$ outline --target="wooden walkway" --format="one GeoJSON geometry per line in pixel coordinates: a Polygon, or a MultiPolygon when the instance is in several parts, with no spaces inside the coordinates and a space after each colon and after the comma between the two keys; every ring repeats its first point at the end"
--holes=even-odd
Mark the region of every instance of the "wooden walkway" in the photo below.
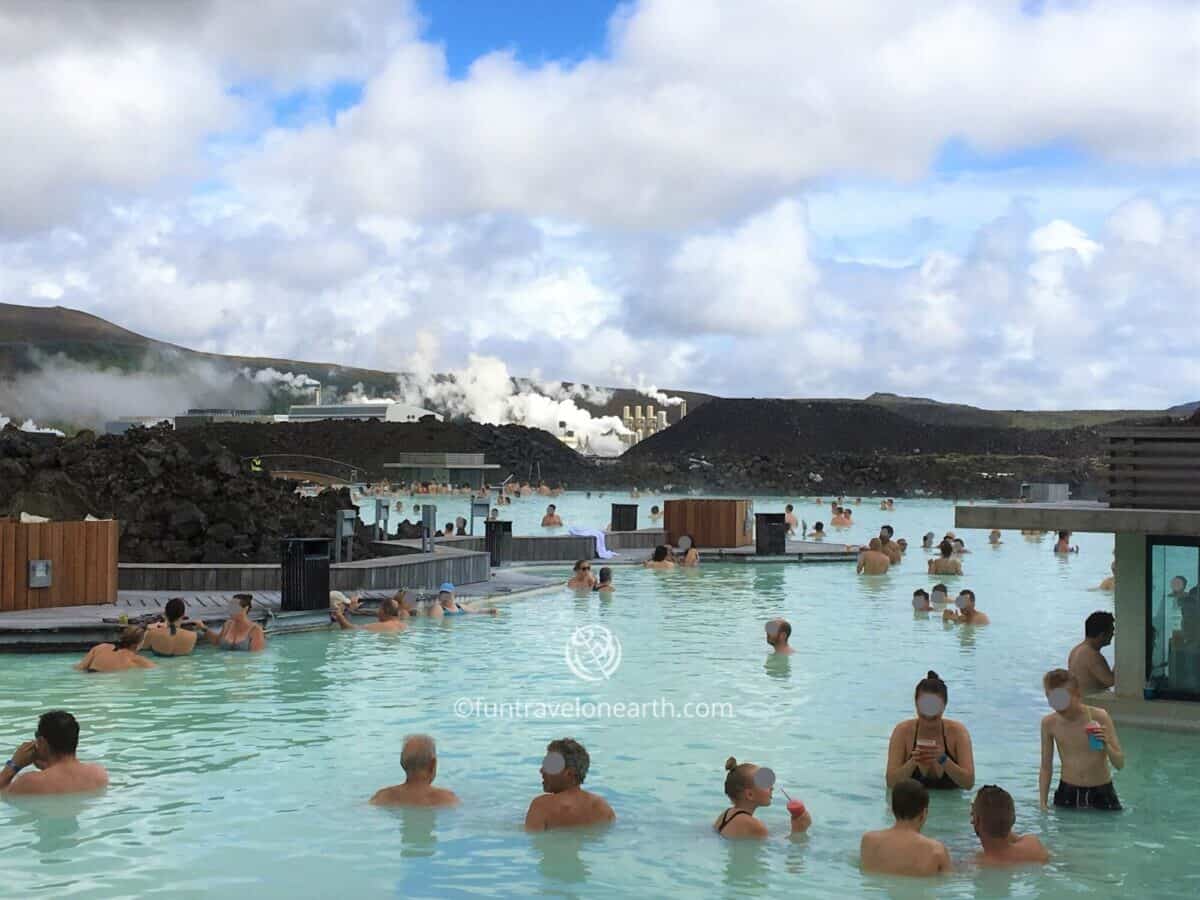
{"type": "MultiPolygon", "coordinates": [[[[34,652],[81,651],[101,642],[111,640],[125,624],[146,624],[160,615],[168,600],[176,596],[184,598],[188,618],[202,620],[208,625],[220,625],[228,616],[235,592],[121,591],[116,603],[0,613],[0,651],[34,652]]],[[[456,595],[467,604],[495,604],[513,598],[559,588],[564,581],[520,572],[505,571],[496,573],[489,581],[456,586],[456,595]]],[[[287,612],[281,611],[281,595],[277,590],[249,592],[253,599],[251,617],[262,624],[269,635],[276,635],[329,629],[327,610],[287,612]]],[[[369,607],[394,594],[394,589],[354,591],[369,607]]],[[[420,600],[436,596],[435,591],[414,591],[420,600]]]]}

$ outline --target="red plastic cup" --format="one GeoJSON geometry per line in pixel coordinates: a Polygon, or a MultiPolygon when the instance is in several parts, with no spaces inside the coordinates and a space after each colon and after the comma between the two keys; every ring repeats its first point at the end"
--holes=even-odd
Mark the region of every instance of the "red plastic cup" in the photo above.
{"type": "Polygon", "coordinates": [[[786,807],[788,811],[793,817],[797,817],[801,816],[806,812],[806,808],[803,802],[799,800],[793,799],[788,802],[786,807]]]}

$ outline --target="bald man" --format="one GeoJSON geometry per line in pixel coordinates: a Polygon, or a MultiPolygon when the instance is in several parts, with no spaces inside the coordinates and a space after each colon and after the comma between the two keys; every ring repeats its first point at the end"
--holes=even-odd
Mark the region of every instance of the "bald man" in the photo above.
{"type": "Polygon", "coordinates": [[[407,778],[403,784],[383,788],[376,792],[370,800],[371,804],[386,806],[441,807],[456,806],[460,799],[451,791],[433,786],[437,771],[436,745],[433,738],[427,735],[419,734],[407,736],[404,740],[401,755],[401,764],[407,778]]]}

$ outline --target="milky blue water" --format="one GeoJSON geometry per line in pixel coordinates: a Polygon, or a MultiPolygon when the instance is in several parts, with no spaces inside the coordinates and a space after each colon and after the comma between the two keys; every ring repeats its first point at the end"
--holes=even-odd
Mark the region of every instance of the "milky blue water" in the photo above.
{"type": "MultiPolygon", "coordinates": [[[[930,583],[919,546],[888,577],[860,579],[849,565],[707,564],[698,571],[617,570],[618,592],[610,601],[558,592],[512,601],[500,616],[417,623],[406,635],[312,634],[276,639],[261,656],[205,652],[143,672],[87,676],[70,670],[74,656],[0,657],[0,754],[29,737],[39,711],[65,706],[82,722],[81,756],[108,765],[113,783],[104,796],[56,803],[0,803],[0,897],[240,896],[273,897],[860,897],[1195,897],[1200,891],[1200,794],[1197,738],[1121,729],[1129,764],[1114,780],[1127,810],[1112,816],[1037,811],[1038,721],[1046,709],[1039,676],[1064,662],[1088,612],[1112,608],[1112,596],[1091,590],[1108,571],[1112,538],[1079,535],[1080,555],[1056,558],[1049,545],[1008,533],[1001,548],[987,547],[984,533],[967,531],[966,578],[994,625],[964,631],[912,612],[911,590],[930,583]],[[883,780],[888,735],[897,722],[912,715],[912,686],[931,667],[949,682],[951,715],[973,733],[979,784],[1000,783],[1017,798],[1018,830],[1038,833],[1055,856],[1047,868],[979,873],[968,862],[975,849],[965,794],[934,795],[927,833],[948,843],[960,873],[919,884],[861,875],[856,862],[860,834],[889,823],[883,780]],[[519,829],[528,803],[540,789],[538,769],[547,741],[567,734],[585,743],[593,759],[586,786],[608,797],[619,818],[608,831],[527,836],[519,829]],[[774,768],[781,786],[807,803],[815,822],[808,837],[789,841],[783,802],[759,812],[776,836],[761,844],[730,845],[713,836],[710,823],[725,807],[723,761],[730,755],[774,768]],[[400,781],[399,752],[403,735],[427,731],[439,739],[440,782],[463,797],[460,810],[404,813],[373,808],[366,801],[377,788],[400,781]],[[603,624],[622,642],[621,663],[608,680],[583,682],[567,666],[563,648],[577,626],[603,624]],[[782,664],[767,658],[762,623],[779,614],[791,619],[796,654],[782,664]],[[576,718],[574,707],[598,702],[652,705],[642,718],[576,718]],[[723,717],[681,717],[689,704],[729,705],[723,717]],[[487,718],[497,704],[519,704],[529,718],[487,718]]],[[[911,540],[952,527],[952,505],[942,501],[902,501],[886,519],[911,540]]],[[[604,515],[611,500],[570,496],[558,500],[569,520],[604,515]]],[[[864,504],[849,538],[857,541],[876,531],[886,515],[864,504]]],[[[810,501],[796,510],[813,523],[819,509],[810,501]]],[[[758,500],[757,511],[781,509],[781,501],[758,500]]],[[[514,506],[534,516],[545,500],[514,506]]]]}

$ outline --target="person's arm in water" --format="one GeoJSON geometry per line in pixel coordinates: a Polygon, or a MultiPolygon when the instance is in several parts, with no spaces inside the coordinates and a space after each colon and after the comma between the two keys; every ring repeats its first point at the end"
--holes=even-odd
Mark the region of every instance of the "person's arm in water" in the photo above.
{"type": "Polygon", "coordinates": [[[547,831],[546,802],[549,798],[544,795],[534,798],[528,809],[524,824],[524,830],[532,832],[547,831]]]}
{"type": "Polygon", "coordinates": [[[889,744],[886,774],[886,782],[888,789],[892,788],[901,781],[912,777],[917,769],[917,761],[915,756],[910,753],[901,733],[902,726],[898,725],[893,731],[889,744]]]}
{"type": "Polygon", "coordinates": [[[354,630],[358,627],[348,621],[340,607],[334,607],[331,611],[331,617],[341,630],[354,630]]]}
{"type": "Polygon", "coordinates": [[[1040,807],[1044,810],[1048,808],[1049,789],[1053,772],[1054,750],[1054,742],[1050,727],[1049,717],[1044,717],[1041,724],[1041,760],[1039,774],[1039,797],[1040,807]]]}
{"type": "Polygon", "coordinates": [[[20,770],[32,764],[36,757],[36,742],[28,741],[21,744],[13,753],[11,759],[12,765],[5,764],[0,769],[0,793],[14,794],[39,793],[36,775],[41,773],[32,773],[14,785],[14,780],[20,770]]]}
{"type": "Polygon", "coordinates": [[[1100,736],[1103,738],[1108,759],[1115,768],[1119,770],[1123,769],[1125,764],[1125,755],[1119,741],[1114,723],[1107,711],[1100,709],[1093,709],[1094,718],[1101,725],[1103,730],[1100,736]]]}
{"type": "Polygon", "coordinates": [[[959,725],[956,730],[959,734],[959,739],[956,743],[956,753],[957,761],[950,759],[948,753],[946,760],[938,766],[961,788],[965,790],[971,790],[975,782],[975,770],[972,744],[969,733],[964,726],[959,725]]]}
{"type": "Polygon", "coordinates": [[[83,659],[79,663],[75,664],[73,668],[79,671],[87,671],[95,657],[97,647],[92,647],[87,653],[83,659]]]}
{"type": "Polygon", "coordinates": [[[1088,667],[1090,676],[1098,683],[1107,688],[1115,685],[1115,676],[1106,659],[1098,650],[1094,657],[1089,663],[1088,667]]]}
{"type": "Polygon", "coordinates": [[[253,652],[264,650],[266,644],[264,631],[260,625],[255,624],[252,628],[250,634],[250,642],[249,649],[253,652]]]}

